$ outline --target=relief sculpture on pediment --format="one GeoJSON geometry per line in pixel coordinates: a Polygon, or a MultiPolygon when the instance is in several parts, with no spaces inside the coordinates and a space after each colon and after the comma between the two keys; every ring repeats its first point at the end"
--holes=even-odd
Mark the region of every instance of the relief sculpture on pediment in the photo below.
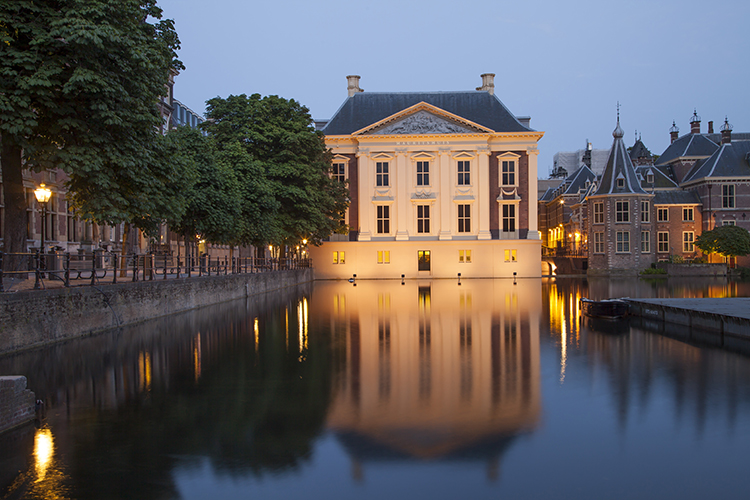
{"type": "Polygon", "coordinates": [[[426,111],[422,110],[394,123],[387,124],[373,132],[374,135],[404,135],[433,134],[456,134],[475,133],[476,130],[437,116],[426,111]]]}

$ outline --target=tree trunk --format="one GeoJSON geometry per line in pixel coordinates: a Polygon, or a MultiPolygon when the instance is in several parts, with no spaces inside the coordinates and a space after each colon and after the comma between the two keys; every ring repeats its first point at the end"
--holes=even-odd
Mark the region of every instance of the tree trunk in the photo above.
{"type": "MultiPolygon", "coordinates": [[[[23,184],[22,150],[20,146],[16,145],[9,136],[5,135],[2,139],[2,149],[0,159],[2,163],[2,179],[4,199],[3,249],[4,253],[23,253],[27,251],[27,225],[28,221],[27,204],[23,184]]],[[[7,257],[3,259],[5,271],[19,270],[24,258],[20,257],[7,257]]]]}

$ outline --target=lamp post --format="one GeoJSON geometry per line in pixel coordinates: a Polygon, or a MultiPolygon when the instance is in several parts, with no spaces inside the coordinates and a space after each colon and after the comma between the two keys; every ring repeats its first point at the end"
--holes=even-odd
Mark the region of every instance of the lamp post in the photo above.
{"type": "Polygon", "coordinates": [[[50,189],[46,188],[43,182],[34,192],[37,202],[42,206],[42,213],[41,220],[42,224],[41,239],[41,261],[40,266],[43,270],[46,269],[45,252],[46,221],[47,211],[47,204],[51,197],[51,193],[50,189]]]}

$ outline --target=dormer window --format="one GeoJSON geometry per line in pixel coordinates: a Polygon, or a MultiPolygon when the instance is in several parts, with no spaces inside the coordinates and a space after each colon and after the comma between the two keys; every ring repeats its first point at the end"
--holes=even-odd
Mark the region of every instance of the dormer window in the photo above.
{"type": "Polygon", "coordinates": [[[649,171],[646,178],[648,184],[653,184],[654,182],[654,177],[653,172],[649,171]]]}
{"type": "Polygon", "coordinates": [[[623,178],[621,174],[616,180],[616,184],[617,188],[624,188],[624,176],[623,178]]]}

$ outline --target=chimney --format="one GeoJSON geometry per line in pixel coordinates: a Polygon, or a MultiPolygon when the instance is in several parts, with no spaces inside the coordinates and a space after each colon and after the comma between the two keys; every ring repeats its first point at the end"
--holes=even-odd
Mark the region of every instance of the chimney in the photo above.
{"type": "Polygon", "coordinates": [[[709,121],[708,124],[708,134],[712,134],[714,133],[713,122],[714,121],[709,121]]]}
{"type": "Polygon", "coordinates": [[[347,89],[349,98],[360,92],[364,92],[364,90],[359,87],[359,81],[361,77],[358,75],[350,75],[346,76],[348,83],[347,89]]]}
{"type": "Polygon", "coordinates": [[[671,143],[673,143],[678,138],[679,134],[679,129],[676,125],[674,120],[671,128],[669,129],[670,133],[671,143]]]}
{"type": "Polygon", "coordinates": [[[486,73],[481,75],[482,81],[482,86],[475,89],[478,91],[487,91],[490,95],[494,95],[494,81],[495,73],[486,73]]]}
{"type": "Polygon", "coordinates": [[[691,126],[691,134],[700,134],[700,125],[701,119],[697,114],[696,110],[694,110],[694,114],[691,118],[690,124],[691,126]]]}
{"type": "Polygon", "coordinates": [[[729,121],[725,116],[725,121],[721,128],[721,144],[731,144],[731,134],[733,126],[727,122],[729,121]]]}

